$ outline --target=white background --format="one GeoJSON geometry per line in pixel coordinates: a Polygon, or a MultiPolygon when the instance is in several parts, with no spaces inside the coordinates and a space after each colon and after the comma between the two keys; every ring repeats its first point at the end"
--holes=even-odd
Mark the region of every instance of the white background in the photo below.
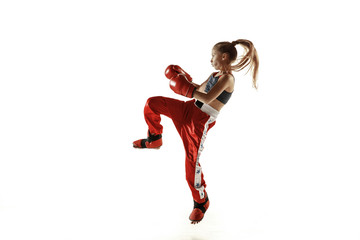
{"type": "Polygon", "coordinates": [[[360,20],[356,1],[237,1],[233,0],[213,1],[79,1],[14,1],[0,2],[0,239],[52,239],[172,239],[196,240],[211,239],[360,239],[360,216],[359,89],[360,85],[358,24],[360,20]],[[219,41],[231,41],[241,38],[249,39],[254,43],[260,57],[259,90],[252,89],[250,76],[235,72],[236,84],[234,96],[222,111],[214,128],[210,130],[201,159],[211,204],[203,222],[193,227],[187,219],[192,209],[192,198],[185,179],[183,146],[170,119],[164,118],[163,146],[160,151],[132,149],[132,141],[145,137],[147,128],[143,118],[143,107],[148,97],[159,95],[184,99],[170,90],[163,73],[168,64],[178,64],[191,74],[195,82],[202,83],[213,70],[210,65],[211,47],[219,41]]]}

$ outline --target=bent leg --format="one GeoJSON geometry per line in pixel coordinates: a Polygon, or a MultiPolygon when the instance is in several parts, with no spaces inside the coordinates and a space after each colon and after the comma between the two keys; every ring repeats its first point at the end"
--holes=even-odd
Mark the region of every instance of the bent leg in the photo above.
{"type": "Polygon", "coordinates": [[[159,149],[162,145],[162,135],[163,127],[161,124],[161,114],[167,116],[173,120],[176,126],[179,125],[177,122],[181,122],[183,117],[184,102],[177,100],[169,98],[161,97],[152,97],[147,100],[144,109],[144,117],[146,122],[148,126],[148,137],[145,139],[140,139],[133,142],[133,148],[152,148],[159,149]]]}
{"type": "Polygon", "coordinates": [[[144,109],[144,117],[149,129],[150,133],[155,135],[162,134],[163,130],[163,126],[161,124],[161,116],[159,115],[164,115],[172,119],[174,123],[178,122],[182,122],[184,115],[184,102],[179,100],[163,97],[152,97],[147,100],[144,109]]]}

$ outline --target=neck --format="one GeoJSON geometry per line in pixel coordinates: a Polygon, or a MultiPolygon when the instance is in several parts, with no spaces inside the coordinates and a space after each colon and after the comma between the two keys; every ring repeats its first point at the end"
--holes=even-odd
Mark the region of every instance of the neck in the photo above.
{"type": "Polygon", "coordinates": [[[218,73],[223,74],[231,74],[231,66],[227,67],[223,66],[220,70],[220,72],[218,73]]]}
{"type": "Polygon", "coordinates": [[[227,74],[231,74],[231,71],[224,71],[220,70],[219,73],[221,75],[227,74]]]}

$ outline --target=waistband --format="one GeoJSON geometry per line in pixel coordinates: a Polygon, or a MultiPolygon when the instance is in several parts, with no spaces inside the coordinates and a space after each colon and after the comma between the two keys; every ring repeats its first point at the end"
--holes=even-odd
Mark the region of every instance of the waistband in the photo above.
{"type": "Polygon", "coordinates": [[[202,102],[198,100],[196,100],[194,104],[202,111],[215,119],[216,119],[219,113],[218,111],[209,105],[202,102]]]}

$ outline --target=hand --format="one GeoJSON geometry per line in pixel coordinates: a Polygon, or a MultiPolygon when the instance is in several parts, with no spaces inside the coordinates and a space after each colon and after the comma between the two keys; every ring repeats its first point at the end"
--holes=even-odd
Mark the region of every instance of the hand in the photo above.
{"type": "Polygon", "coordinates": [[[169,65],[166,70],[165,73],[166,77],[170,79],[176,75],[181,74],[179,75],[184,75],[189,82],[192,82],[192,77],[179,66],[177,65],[169,65]]]}
{"type": "Polygon", "coordinates": [[[171,65],[166,68],[165,73],[166,77],[171,80],[170,81],[170,88],[176,93],[187,97],[192,98],[196,88],[196,86],[190,82],[188,80],[186,76],[187,73],[179,72],[177,67],[174,68],[174,65],[171,65]]]}

